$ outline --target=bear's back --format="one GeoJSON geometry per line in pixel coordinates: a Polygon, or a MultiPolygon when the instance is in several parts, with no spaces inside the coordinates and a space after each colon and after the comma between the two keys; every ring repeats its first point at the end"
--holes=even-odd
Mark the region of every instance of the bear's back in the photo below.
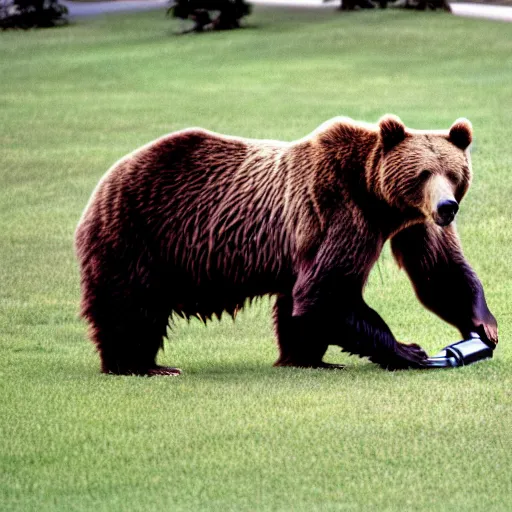
{"type": "MultiPolygon", "coordinates": [[[[280,163],[290,144],[272,141],[244,139],[220,135],[200,129],[189,129],[159,139],[137,150],[114,165],[101,182],[83,218],[80,239],[85,241],[93,233],[103,232],[117,246],[129,248],[123,252],[139,264],[140,268],[160,266],[182,291],[179,295],[184,299],[189,295],[195,297],[190,309],[198,308],[206,315],[223,302],[219,289],[231,300],[222,308],[231,311],[239,307],[247,297],[279,292],[285,282],[288,287],[293,275],[294,234],[293,215],[286,215],[287,171],[280,163]]],[[[186,299],[181,310],[187,313],[186,299]]]]}

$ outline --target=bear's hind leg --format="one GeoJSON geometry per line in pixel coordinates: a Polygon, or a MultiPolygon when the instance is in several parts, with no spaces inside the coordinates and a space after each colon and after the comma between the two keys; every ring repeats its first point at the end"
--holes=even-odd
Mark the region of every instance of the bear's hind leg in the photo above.
{"type": "Polygon", "coordinates": [[[300,332],[297,328],[297,321],[292,317],[293,303],[292,298],[287,296],[279,296],[274,306],[274,323],[280,354],[278,359],[273,366],[289,366],[307,368],[342,369],[344,365],[325,363],[322,359],[328,347],[326,343],[319,341],[317,336],[312,333],[300,332]]]}
{"type": "Polygon", "coordinates": [[[93,294],[83,296],[95,298],[84,300],[83,311],[83,316],[89,321],[91,337],[96,345],[101,358],[101,368],[103,373],[122,375],[178,375],[182,372],[178,368],[163,367],[156,364],[156,356],[162,345],[168,323],[169,313],[165,308],[145,303],[135,300],[133,296],[128,296],[123,299],[117,298],[112,293],[102,294],[96,290],[93,294]]]}

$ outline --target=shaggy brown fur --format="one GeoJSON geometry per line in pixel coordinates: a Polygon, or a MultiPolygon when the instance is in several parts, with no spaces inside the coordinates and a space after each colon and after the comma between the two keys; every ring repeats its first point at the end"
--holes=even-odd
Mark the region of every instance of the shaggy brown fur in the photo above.
{"type": "Polygon", "coordinates": [[[397,117],[387,115],[376,125],[358,123],[346,118],[334,118],[303,139],[290,143],[229,137],[198,129],[188,129],[160,138],[120,160],[106,174],[95,190],[76,231],[76,246],[81,269],[82,313],[91,326],[91,335],[102,357],[102,371],[119,374],[178,374],[178,369],[158,367],[155,362],[171,314],[206,320],[225,311],[234,316],[247,299],[268,294],[277,296],[273,316],[281,355],[275,365],[330,367],[321,360],[329,344],[340,345],[344,350],[366,357],[388,369],[421,367],[427,355],[417,346],[398,343],[385,323],[362,299],[364,284],[386,241],[391,238],[395,257],[410,275],[420,300],[442,318],[459,328],[464,336],[477,327],[496,343],[497,325],[487,307],[480,282],[463,257],[453,223],[454,207],[466,193],[471,177],[469,154],[472,127],[465,119],[455,123],[449,132],[422,132],[407,129],[397,117]]]}

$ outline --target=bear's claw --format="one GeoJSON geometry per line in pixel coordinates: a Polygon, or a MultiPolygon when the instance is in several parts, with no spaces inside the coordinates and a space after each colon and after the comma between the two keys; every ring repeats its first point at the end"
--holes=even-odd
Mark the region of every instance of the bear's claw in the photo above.
{"type": "Polygon", "coordinates": [[[179,368],[167,367],[155,365],[154,367],[146,368],[147,367],[137,368],[119,368],[113,369],[103,368],[102,372],[107,374],[114,375],[139,376],[175,376],[179,376],[182,372],[179,368]]]}
{"type": "Polygon", "coordinates": [[[148,376],[179,376],[182,372],[182,370],[178,368],[161,366],[156,366],[156,367],[149,369],[147,373],[148,376]]]}
{"type": "Polygon", "coordinates": [[[426,368],[427,364],[428,355],[418,344],[409,344],[397,343],[397,349],[396,347],[395,357],[387,361],[380,362],[381,367],[391,371],[396,370],[415,368],[417,369],[426,368]]]}

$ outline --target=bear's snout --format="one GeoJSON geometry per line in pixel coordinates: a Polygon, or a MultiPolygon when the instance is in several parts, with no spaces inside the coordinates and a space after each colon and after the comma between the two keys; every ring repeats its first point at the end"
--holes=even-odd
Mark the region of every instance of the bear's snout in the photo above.
{"type": "Polygon", "coordinates": [[[444,227],[449,225],[454,219],[458,211],[459,207],[457,201],[449,199],[451,200],[443,200],[438,203],[437,208],[436,223],[440,226],[444,227]]]}

